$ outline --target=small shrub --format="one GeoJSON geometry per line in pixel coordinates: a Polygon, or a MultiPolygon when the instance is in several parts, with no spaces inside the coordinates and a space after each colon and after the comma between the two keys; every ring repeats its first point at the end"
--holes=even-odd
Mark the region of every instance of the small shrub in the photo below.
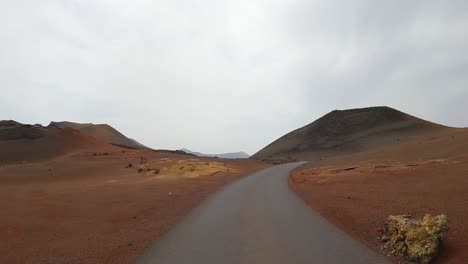
{"type": "Polygon", "coordinates": [[[153,173],[155,174],[159,174],[160,173],[160,169],[159,168],[155,168],[157,169],[154,169],[153,173]]]}

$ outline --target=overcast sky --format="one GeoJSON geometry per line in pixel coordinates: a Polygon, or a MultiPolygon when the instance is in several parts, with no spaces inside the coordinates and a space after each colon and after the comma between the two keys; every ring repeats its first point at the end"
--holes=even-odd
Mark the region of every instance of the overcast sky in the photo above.
{"type": "Polygon", "coordinates": [[[218,0],[191,1],[185,0],[149,1],[91,0],[0,0],[0,119],[13,119],[25,123],[41,123],[47,125],[51,120],[100,123],[108,123],[127,135],[153,148],[175,149],[184,147],[196,151],[211,153],[243,150],[252,154],[285,133],[311,122],[331,110],[378,105],[387,105],[429,120],[452,126],[468,126],[468,0],[435,1],[393,1],[289,0],[285,1],[239,0],[228,1],[218,0]]]}

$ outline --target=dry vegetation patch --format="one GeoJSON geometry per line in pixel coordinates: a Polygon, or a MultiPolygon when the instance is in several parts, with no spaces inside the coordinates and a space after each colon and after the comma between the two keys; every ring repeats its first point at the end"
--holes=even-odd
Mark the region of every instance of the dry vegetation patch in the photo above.
{"type": "Polygon", "coordinates": [[[204,161],[197,159],[188,159],[178,160],[165,159],[154,162],[146,163],[141,164],[138,168],[138,173],[147,173],[144,175],[150,175],[155,174],[160,178],[193,178],[209,176],[219,173],[236,173],[237,171],[234,167],[228,164],[214,161],[204,161]]]}

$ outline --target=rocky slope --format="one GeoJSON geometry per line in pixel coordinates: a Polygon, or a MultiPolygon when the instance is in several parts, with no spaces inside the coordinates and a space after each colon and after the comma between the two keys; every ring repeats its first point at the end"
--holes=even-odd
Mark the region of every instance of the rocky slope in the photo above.
{"type": "Polygon", "coordinates": [[[444,128],[446,127],[426,121],[404,113],[389,107],[371,107],[367,108],[344,110],[336,110],[329,113],[308,125],[293,131],[283,136],[267,146],[251,157],[264,160],[319,160],[323,158],[349,153],[353,153],[380,146],[413,139],[418,136],[426,132],[444,128]]]}

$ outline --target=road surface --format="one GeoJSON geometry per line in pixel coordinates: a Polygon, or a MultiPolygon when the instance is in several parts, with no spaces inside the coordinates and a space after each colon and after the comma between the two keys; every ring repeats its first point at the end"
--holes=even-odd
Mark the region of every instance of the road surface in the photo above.
{"type": "Polygon", "coordinates": [[[154,263],[159,264],[240,264],[245,263],[260,264],[264,263],[273,264],[297,263],[312,264],[352,264],[363,263],[370,264],[389,263],[385,258],[372,251],[335,227],[307,205],[290,190],[287,183],[288,172],[303,163],[294,163],[271,167],[243,178],[226,187],[209,198],[153,245],[146,249],[136,262],[142,264],[154,263]]]}

